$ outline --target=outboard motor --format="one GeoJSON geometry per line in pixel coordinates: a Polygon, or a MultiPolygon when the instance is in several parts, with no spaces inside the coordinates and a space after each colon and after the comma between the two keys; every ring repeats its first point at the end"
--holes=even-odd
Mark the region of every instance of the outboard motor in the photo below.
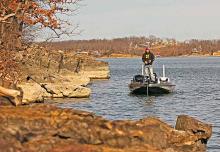
{"type": "Polygon", "coordinates": [[[154,82],[155,84],[158,80],[157,74],[155,73],[153,73],[154,79],[153,83],[154,82]]]}
{"type": "Polygon", "coordinates": [[[143,83],[145,80],[144,76],[142,75],[135,75],[133,79],[134,82],[139,82],[143,83]]]}

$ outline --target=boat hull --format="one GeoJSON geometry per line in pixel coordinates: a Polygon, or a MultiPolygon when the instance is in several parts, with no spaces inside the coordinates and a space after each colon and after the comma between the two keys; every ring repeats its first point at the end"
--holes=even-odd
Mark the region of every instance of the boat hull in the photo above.
{"type": "Polygon", "coordinates": [[[154,83],[150,84],[137,82],[132,82],[129,86],[131,93],[136,94],[141,94],[156,95],[172,93],[174,91],[175,85],[172,84],[167,82],[168,83],[154,83]]]}

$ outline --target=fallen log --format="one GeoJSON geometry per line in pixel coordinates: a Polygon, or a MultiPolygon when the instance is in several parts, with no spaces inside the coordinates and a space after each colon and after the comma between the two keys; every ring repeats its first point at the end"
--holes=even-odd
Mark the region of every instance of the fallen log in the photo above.
{"type": "Polygon", "coordinates": [[[5,97],[16,106],[20,104],[21,104],[22,98],[22,91],[11,89],[10,89],[0,86],[0,96],[5,97]]]}

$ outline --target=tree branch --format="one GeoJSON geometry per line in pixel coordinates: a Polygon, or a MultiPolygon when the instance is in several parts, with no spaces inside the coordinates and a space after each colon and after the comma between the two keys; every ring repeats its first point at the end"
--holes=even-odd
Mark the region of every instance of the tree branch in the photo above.
{"type": "Polygon", "coordinates": [[[0,17],[0,22],[7,22],[5,21],[11,17],[15,16],[17,14],[14,13],[10,13],[12,14],[5,15],[4,17],[0,17]]]}

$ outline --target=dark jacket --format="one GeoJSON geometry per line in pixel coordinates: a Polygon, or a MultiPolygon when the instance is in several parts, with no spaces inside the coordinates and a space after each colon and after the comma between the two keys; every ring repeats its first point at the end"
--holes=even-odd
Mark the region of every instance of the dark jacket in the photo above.
{"type": "Polygon", "coordinates": [[[145,52],[142,56],[142,61],[147,65],[152,65],[153,62],[155,58],[154,54],[150,52],[145,52]],[[146,62],[148,63],[145,63],[146,62]]]}

